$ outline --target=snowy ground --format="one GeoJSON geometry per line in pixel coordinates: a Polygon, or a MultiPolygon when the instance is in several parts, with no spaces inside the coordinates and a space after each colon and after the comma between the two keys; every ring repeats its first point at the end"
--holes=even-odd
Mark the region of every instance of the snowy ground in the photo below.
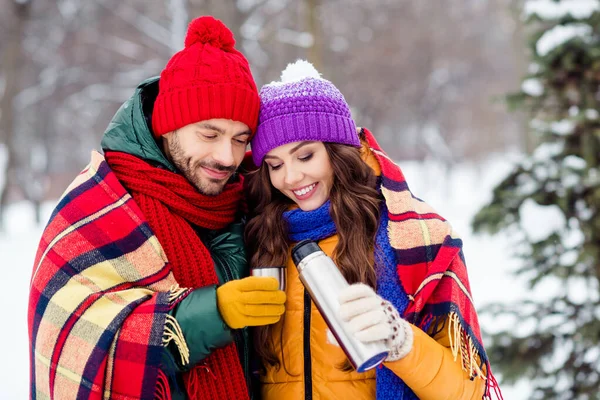
{"type": "MultiPolygon", "coordinates": [[[[480,164],[461,164],[448,171],[440,165],[431,162],[422,164],[401,163],[410,186],[414,193],[435,207],[438,212],[448,219],[462,236],[474,299],[478,307],[490,302],[512,300],[518,292],[523,293],[523,284],[508,273],[516,264],[508,255],[509,251],[507,238],[503,236],[485,237],[474,237],[469,226],[471,218],[476,210],[489,199],[492,186],[501,179],[509,167],[510,156],[491,157],[487,162],[480,164]]],[[[0,299],[6,313],[4,329],[0,331],[0,342],[3,346],[3,361],[0,365],[0,400],[26,399],[28,395],[28,338],[26,325],[27,297],[30,275],[37,244],[43,227],[34,226],[33,211],[27,204],[16,204],[10,209],[7,220],[7,232],[0,235],[0,267],[4,274],[6,283],[0,293],[0,299]]],[[[523,400],[528,398],[527,382],[523,382],[515,387],[502,387],[505,400],[523,400]]],[[[500,322],[483,318],[481,322],[486,329],[492,329],[500,322]]],[[[49,216],[53,204],[46,206],[45,215],[49,216]]]]}
{"type": "Polygon", "coordinates": [[[27,301],[31,271],[38,242],[43,228],[34,226],[33,209],[26,204],[22,203],[12,206],[9,211],[7,219],[7,232],[0,234],[0,269],[4,274],[5,287],[0,292],[0,302],[4,307],[6,314],[4,327],[0,332],[0,341],[3,347],[3,361],[0,365],[0,399],[5,400],[28,399],[28,365],[27,301]]]}

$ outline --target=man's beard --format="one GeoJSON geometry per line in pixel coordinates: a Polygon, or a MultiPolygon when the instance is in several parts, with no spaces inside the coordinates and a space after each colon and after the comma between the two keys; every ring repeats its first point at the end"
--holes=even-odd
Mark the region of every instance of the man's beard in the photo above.
{"type": "Polygon", "coordinates": [[[219,180],[200,176],[199,172],[201,167],[204,167],[220,171],[235,172],[235,167],[227,167],[213,162],[199,161],[193,162],[191,157],[186,157],[182,149],[176,132],[171,143],[170,152],[172,160],[176,167],[185,177],[191,183],[192,183],[201,194],[209,196],[215,196],[220,194],[224,189],[228,179],[219,180]]]}

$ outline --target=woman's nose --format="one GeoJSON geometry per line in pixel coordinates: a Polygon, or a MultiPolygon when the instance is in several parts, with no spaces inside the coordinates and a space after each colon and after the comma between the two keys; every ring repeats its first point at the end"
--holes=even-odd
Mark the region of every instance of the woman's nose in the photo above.
{"type": "Polygon", "coordinates": [[[290,186],[293,186],[297,184],[302,180],[303,176],[302,172],[295,168],[291,167],[286,169],[285,176],[285,183],[290,186]]]}

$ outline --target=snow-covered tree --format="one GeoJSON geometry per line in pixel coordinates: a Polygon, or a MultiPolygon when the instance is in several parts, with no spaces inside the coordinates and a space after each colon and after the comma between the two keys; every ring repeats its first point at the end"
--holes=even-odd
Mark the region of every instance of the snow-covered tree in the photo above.
{"type": "Polygon", "coordinates": [[[528,112],[530,129],[537,147],[495,188],[491,202],[478,212],[473,222],[474,231],[509,232],[514,241],[515,254],[521,259],[518,274],[527,278],[531,289],[529,293],[506,293],[506,298],[515,300],[509,306],[495,305],[490,310],[496,321],[508,319],[507,329],[497,328],[491,335],[490,357],[508,383],[524,378],[532,381],[531,399],[598,399],[600,391],[600,67],[600,0],[530,0],[525,3],[524,12],[531,37],[532,62],[519,92],[508,97],[509,103],[513,108],[528,112]]]}

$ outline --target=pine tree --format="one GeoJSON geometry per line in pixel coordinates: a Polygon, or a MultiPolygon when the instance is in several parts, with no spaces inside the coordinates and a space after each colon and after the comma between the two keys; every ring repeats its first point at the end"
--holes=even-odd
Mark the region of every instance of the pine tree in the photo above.
{"type": "Polygon", "coordinates": [[[537,146],[530,156],[525,157],[494,190],[491,202],[480,210],[473,221],[475,232],[508,232],[520,263],[517,273],[527,279],[532,292],[523,294],[506,293],[507,299],[521,297],[525,299],[489,307],[487,312],[496,317],[504,316],[515,323],[490,333],[489,354],[495,368],[502,374],[503,382],[512,383],[522,378],[530,380],[533,388],[531,399],[600,399],[600,0],[536,0],[525,2],[526,27],[530,33],[532,62],[519,92],[508,96],[508,103],[511,108],[525,111],[529,117],[529,126],[537,146]]]}

